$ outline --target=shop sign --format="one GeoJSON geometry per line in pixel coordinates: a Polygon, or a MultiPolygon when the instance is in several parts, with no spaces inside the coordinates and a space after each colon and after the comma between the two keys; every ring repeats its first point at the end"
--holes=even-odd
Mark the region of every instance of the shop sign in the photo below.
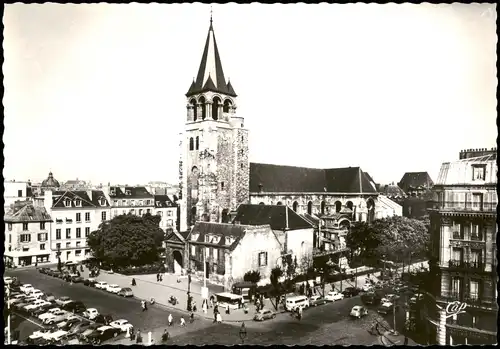
{"type": "Polygon", "coordinates": [[[463,302],[456,301],[448,303],[445,309],[446,313],[446,318],[449,318],[457,315],[460,314],[466,313],[465,309],[467,308],[467,303],[463,302]]]}

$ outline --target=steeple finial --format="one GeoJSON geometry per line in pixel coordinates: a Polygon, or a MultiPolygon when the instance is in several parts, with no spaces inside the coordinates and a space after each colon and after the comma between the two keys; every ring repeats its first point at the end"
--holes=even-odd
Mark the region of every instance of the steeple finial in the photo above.
{"type": "Polygon", "coordinates": [[[210,29],[212,29],[212,21],[213,23],[212,14],[212,4],[210,7],[210,29]]]}

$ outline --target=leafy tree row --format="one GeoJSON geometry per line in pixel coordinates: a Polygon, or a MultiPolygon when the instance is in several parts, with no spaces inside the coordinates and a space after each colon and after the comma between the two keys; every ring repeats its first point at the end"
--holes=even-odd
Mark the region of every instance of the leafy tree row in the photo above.
{"type": "Polygon", "coordinates": [[[139,266],[153,263],[158,261],[160,253],[165,249],[161,246],[164,240],[164,231],[158,226],[162,217],[149,214],[142,216],[143,217],[129,214],[117,216],[110,221],[103,222],[96,231],[90,233],[87,239],[88,245],[94,257],[100,261],[109,265],[122,267],[133,266],[139,266]]]}

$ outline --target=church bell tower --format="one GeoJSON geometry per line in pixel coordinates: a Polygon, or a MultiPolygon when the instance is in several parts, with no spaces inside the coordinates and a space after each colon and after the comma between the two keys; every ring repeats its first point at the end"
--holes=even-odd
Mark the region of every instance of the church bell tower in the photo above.
{"type": "Polygon", "coordinates": [[[210,25],[197,76],[186,93],[187,105],[187,112],[184,131],[181,136],[180,146],[181,148],[179,166],[181,205],[180,230],[185,231],[197,221],[228,222],[230,211],[234,210],[240,205],[249,201],[248,131],[245,127],[243,118],[236,115],[237,95],[230,82],[225,79],[214,33],[212,18],[210,18],[210,25]]]}

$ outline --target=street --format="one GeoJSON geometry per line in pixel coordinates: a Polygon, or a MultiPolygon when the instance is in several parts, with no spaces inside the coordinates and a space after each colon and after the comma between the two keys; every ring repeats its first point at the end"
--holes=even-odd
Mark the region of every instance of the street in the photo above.
{"type": "MultiPolygon", "coordinates": [[[[132,298],[124,298],[81,284],[70,284],[60,279],[43,274],[34,269],[26,269],[6,272],[8,276],[17,276],[22,283],[30,283],[44,292],[49,292],[57,296],[67,296],[74,300],[80,300],[88,307],[93,307],[103,314],[111,314],[114,319],[125,318],[145,334],[149,331],[153,331],[153,336],[157,341],[167,326],[167,317],[170,312],[174,318],[175,325],[168,329],[171,337],[170,344],[214,344],[233,345],[241,343],[239,335],[240,322],[224,323],[224,313],[222,324],[215,324],[211,321],[198,316],[195,322],[184,327],[179,327],[179,320],[182,315],[187,321],[187,315],[177,310],[156,305],[150,306],[148,311],[142,312],[139,300],[132,298]]],[[[305,310],[301,322],[287,313],[279,314],[275,319],[259,323],[251,321],[246,321],[247,333],[245,343],[252,344],[310,344],[319,345],[346,344],[369,345],[374,344],[377,340],[376,336],[370,335],[367,330],[374,324],[375,319],[381,321],[385,318],[392,325],[392,314],[382,317],[369,307],[369,315],[360,319],[351,319],[348,314],[353,306],[362,304],[359,296],[320,306],[305,310]]],[[[22,339],[32,333],[35,326],[28,321],[24,321],[20,327],[22,339]]],[[[402,326],[404,319],[404,314],[400,311],[397,317],[398,327],[402,326]]]]}

